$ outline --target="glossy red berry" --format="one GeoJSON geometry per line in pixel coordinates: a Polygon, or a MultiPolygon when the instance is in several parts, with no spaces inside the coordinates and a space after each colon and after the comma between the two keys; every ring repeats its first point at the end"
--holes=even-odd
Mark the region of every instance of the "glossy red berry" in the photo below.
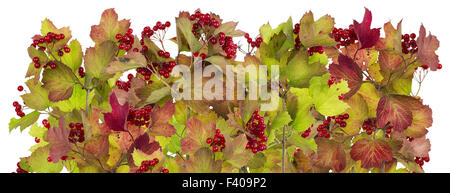
{"type": "Polygon", "coordinates": [[[19,85],[17,88],[18,91],[20,92],[24,90],[23,86],[19,85]]]}

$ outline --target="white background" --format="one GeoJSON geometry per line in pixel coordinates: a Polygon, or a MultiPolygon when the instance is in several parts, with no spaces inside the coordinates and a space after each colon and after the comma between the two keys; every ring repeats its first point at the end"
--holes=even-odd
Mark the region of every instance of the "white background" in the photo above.
{"type": "MultiPolygon", "coordinates": [[[[434,124],[430,129],[429,137],[431,141],[431,161],[424,166],[425,172],[450,172],[449,135],[448,122],[449,93],[448,89],[450,61],[448,55],[450,49],[448,15],[448,6],[446,1],[416,1],[412,0],[404,1],[385,0],[367,1],[322,0],[294,1],[271,0],[267,1],[245,1],[241,0],[201,1],[188,0],[180,1],[163,0],[155,1],[133,1],[129,0],[111,1],[61,1],[47,1],[43,0],[29,1],[15,1],[3,1],[0,10],[1,29],[0,42],[1,86],[0,149],[0,172],[14,172],[19,158],[30,155],[28,148],[35,144],[34,139],[27,135],[29,128],[22,133],[18,130],[9,133],[8,124],[11,117],[16,116],[11,103],[15,100],[21,101],[16,87],[25,83],[24,75],[31,60],[28,56],[26,49],[31,43],[31,37],[40,32],[41,20],[47,17],[52,20],[57,27],[70,26],[72,33],[72,37],[79,40],[84,50],[93,44],[89,36],[91,25],[98,24],[103,10],[109,8],[115,8],[120,18],[131,19],[131,26],[137,35],[147,25],[153,26],[157,20],[165,21],[169,20],[174,25],[174,17],[182,10],[193,12],[196,8],[217,13],[226,21],[239,21],[238,28],[250,33],[252,37],[256,36],[261,25],[269,22],[273,27],[285,21],[291,16],[296,23],[306,11],[312,10],[316,18],[328,13],[334,17],[337,27],[347,27],[355,19],[361,22],[365,6],[373,12],[373,20],[372,27],[382,27],[385,22],[390,20],[395,24],[403,18],[403,33],[418,33],[421,22],[440,40],[441,46],[437,52],[443,65],[443,70],[430,73],[425,82],[420,95],[433,111],[434,124]]],[[[169,37],[173,37],[175,29],[172,24],[169,37]]]]}

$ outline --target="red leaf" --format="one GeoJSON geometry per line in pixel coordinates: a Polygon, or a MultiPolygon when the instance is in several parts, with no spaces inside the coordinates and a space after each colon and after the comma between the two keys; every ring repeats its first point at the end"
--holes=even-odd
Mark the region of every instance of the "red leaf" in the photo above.
{"type": "Polygon", "coordinates": [[[329,70],[331,74],[332,75],[339,79],[343,79],[347,81],[350,91],[345,94],[344,97],[347,98],[351,97],[354,94],[358,91],[361,85],[363,80],[362,71],[358,65],[349,57],[341,54],[338,58],[338,64],[334,64],[334,63],[329,66],[329,70]]]}
{"type": "Polygon", "coordinates": [[[158,149],[162,148],[161,147],[158,142],[157,142],[152,139],[151,141],[149,135],[146,133],[145,133],[137,138],[136,137],[135,143],[130,147],[130,149],[134,149],[134,144],[136,145],[136,148],[146,153],[147,154],[151,154],[158,149]]]}
{"type": "Polygon", "coordinates": [[[392,151],[389,145],[385,141],[368,139],[360,139],[351,147],[350,155],[353,160],[361,160],[361,167],[369,169],[370,168],[381,168],[383,160],[387,162],[392,160],[392,155],[393,157],[392,151]]]}
{"type": "Polygon", "coordinates": [[[49,129],[47,135],[48,142],[49,142],[51,146],[50,149],[50,158],[51,156],[53,162],[56,163],[59,161],[62,156],[66,156],[71,150],[70,143],[68,138],[69,134],[69,130],[67,129],[65,125],[65,121],[63,117],[59,117],[59,128],[55,127],[49,129]]]}
{"type": "Polygon", "coordinates": [[[432,35],[426,36],[426,31],[423,25],[422,25],[420,29],[419,36],[416,42],[417,42],[418,51],[417,56],[417,61],[423,65],[425,65],[429,66],[432,71],[436,71],[438,67],[439,61],[439,59],[435,52],[438,48],[439,46],[439,42],[436,37],[432,35]]]}
{"type": "Polygon", "coordinates": [[[372,20],[372,15],[371,11],[366,8],[364,17],[362,23],[358,23],[355,19],[354,22],[354,28],[356,33],[358,37],[358,40],[360,44],[360,48],[358,49],[362,49],[369,48],[375,45],[378,40],[380,36],[380,28],[374,28],[372,29],[370,28],[372,20]]]}
{"type": "Polygon", "coordinates": [[[317,139],[316,142],[318,146],[317,153],[317,157],[314,158],[315,165],[324,168],[332,168],[337,172],[339,172],[346,168],[346,156],[344,149],[341,144],[334,141],[329,140],[325,139],[317,139]]]}
{"type": "Polygon", "coordinates": [[[171,118],[175,112],[175,105],[171,102],[173,101],[169,101],[161,108],[160,109],[158,105],[155,105],[151,113],[151,122],[152,120],[149,133],[155,136],[164,136],[169,137],[173,135],[176,131],[174,127],[170,124],[168,122],[171,118]]]}
{"type": "Polygon", "coordinates": [[[395,95],[385,96],[381,98],[378,104],[377,111],[377,121],[378,127],[384,127],[389,123],[393,126],[394,130],[402,132],[404,130],[409,127],[412,123],[413,118],[412,113],[406,101],[409,96],[395,95]]]}
{"type": "Polygon", "coordinates": [[[123,105],[120,105],[117,98],[115,93],[114,92],[109,96],[110,104],[112,109],[111,113],[103,113],[104,115],[104,119],[109,128],[115,131],[126,131],[125,125],[128,114],[129,108],[128,102],[123,105]]]}

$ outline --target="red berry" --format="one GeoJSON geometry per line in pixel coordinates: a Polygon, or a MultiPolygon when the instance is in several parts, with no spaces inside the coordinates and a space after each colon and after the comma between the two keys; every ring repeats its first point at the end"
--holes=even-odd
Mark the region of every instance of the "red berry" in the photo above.
{"type": "Polygon", "coordinates": [[[51,156],[47,157],[47,161],[50,162],[52,162],[53,161],[51,157],[49,157],[51,156]]]}
{"type": "Polygon", "coordinates": [[[23,86],[19,85],[17,88],[18,91],[20,92],[24,90],[23,86]]]}

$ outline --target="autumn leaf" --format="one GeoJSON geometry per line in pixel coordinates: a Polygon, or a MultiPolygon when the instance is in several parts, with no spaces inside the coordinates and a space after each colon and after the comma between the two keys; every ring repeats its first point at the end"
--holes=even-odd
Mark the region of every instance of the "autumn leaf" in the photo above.
{"type": "Polygon", "coordinates": [[[72,96],[73,90],[74,85],[77,83],[75,75],[70,68],[65,65],[61,63],[57,63],[55,69],[46,68],[43,73],[43,77],[42,80],[44,88],[49,90],[49,94],[48,97],[51,102],[56,102],[68,99],[72,96]]]}
{"type": "Polygon", "coordinates": [[[343,79],[347,81],[350,91],[345,94],[343,98],[348,98],[355,94],[359,89],[363,81],[362,71],[360,67],[349,57],[341,54],[338,58],[338,64],[333,63],[329,67],[330,74],[334,76],[339,79],[343,79]]]}
{"type": "Polygon", "coordinates": [[[202,123],[201,121],[194,117],[192,117],[187,121],[186,126],[186,137],[182,139],[181,140],[181,148],[183,152],[188,153],[194,153],[199,149],[203,147],[209,147],[209,144],[206,143],[206,139],[214,136],[215,132],[216,126],[215,124],[211,122],[207,123],[202,123]]]}
{"type": "Polygon", "coordinates": [[[156,104],[152,110],[150,117],[151,117],[151,123],[149,131],[149,133],[155,136],[164,136],[169,137],[173,135],[176,131],[174,127],[167,122],[172,118],[172,117],[175,111],[175,105],[171,102],[173,101],[169,101],[161,108],[157,105],[156,104]]]}
{"type": "Polygon", "coordinates": [[[314,22],[314,17],[311,11],[303,15],[300,21],[300,28],[299,35],[301,43],[307,48],[315,46],[331,46],[336,45],[335,40],[329,36],[333,29],[335,24],[334,20],[331,16],[327,15],[322,16],[321,18],[314,22]]]}
{"type": "Polygon", "coordinates": [[[317,152],[316,156],[314,160],[314,165],[324,168],[332,168],[337,172],[339,172],[346,168],[346,156],[343,145],[337,142],[331,140],[323,139],[318,139],[316,140],[317,146],[317,152]]]}
{"type": "Polygon", "coordinates": [[[354,143],[351,149],[350,154],[351,158],[356,161],[361,159],[361,167],[366,169],[375,168],[382,168],[382,161],[391,161],[393,156],[391,148],[385,141],[379,140],[375,140],[366,138],[362,138],[354,143]]]}
{"type": "Polygon", "coordinates": [[[409,97],[405,97],[405,102],[408,106],[412,113],[412,117],[413,117],[411,125],[405,130],[402,132],[406,135],[411,137],[418,138],[423,136],[428,133],[428,132],[427,128],[431,127],[433,122],[432,114],[432,110],[428,105],[424,105],[422,104],[422,100],[419,98],[409,97]]]}
{"type": "Polygon", "coordinates": [[[118,16],[114,9],[110,7],[110,9],[105,10],[102,14],[99,25],[93,25],[91,28],[90,36],[93,41],[98,45],[106,41],[116,41],[116,37],[115,39],[116,34],[125,34],[130,26],[130,21],[125,19],[118,21],[118,16]]]}
{"type": "Polygon", "coordinates": [[[202,148],[197,150],[193,156],[189,160],[185,161],[184,168],[185,172],[188,173],[217,173],[221,171],[222,163],[223,162],[219,160],[215,161],[214,158],[214,154],[210,149],[206,148],[202,148]]]}
{"type": "Polygon", "coordinates": [[[112,110],[110,113],[103,113],[105,122],[108,126],[111,129],[115,131],[126,131],[126,122],[129,110],[129,107],[128,102],[123,105],[120,105],[117,98],[116,94],[114,92],[110,94],[109,100],[112,110]]]}
{"type": "Polygon", "coordinates": [[[426,31],[423,25],[422,24],[419,32],[419,36],[417,39],[417,46],[418,50],[417,55],[417,61],[423,65],[427,65],[432,71],[436,71],[438,67],[439,61],[439,59],[435,52],[438,48],[439,46],[439,42],[436,37],[436,36],[429,34],[431,35],[426,36],[426,31]]]}
{"type": "Polygon", "coordinates": [[[235,167],[240,168],[247,164],[250,159],[251,155],[250,151],[246,151],[246,146],[248,141],[246,135],[244,134],[240,134],[239,136],[232,138],[227,135],[225,135],[226,139],[225,142],[226,148],[223,150],[224,160],[229,163],[235,167]]]}
{"type": "Polygon", "coordinates": [[[135,52],[131,52],[126,55],[122,58],[118,58],[114,61],[109,64],[105,69],[105,73],[112,75],[113,75],[119,72],[123,73],[123,72],[140,67],[146,67],[147,63],[145,56],[140,53],[135,52]]]}
{"type": "Polygon", "coordinates": [[[389,96],[385,96],[381,98],[378,104],[377,111],[377,123],[379,127],[384,127],[389,124],[397,131],[402,131],[409,127],[412,123],[413,117],[411,112],[408,106],[405,102],[408,98],[408,96],[396,95],[389,96]]]}
{"type": "Polygon", "coordinates": [[[64,118],[60,117],[58,120],[58,127],[53,127],[48,130],[47,136],[47,140],[50,144],[50,153],[49,153],[53,163],[57,163],[60,159],[62,156],[66,156],[70,151],[71,153],[71,148],[70,143],[68,138],[69,136],[69,131],[66,127],[64,118]]]}
{"type": "Polygon", "coordinates": [[[393,72],[400,70],[404,63],[403,59],[401,56],[394,52],[390,51],[380,51],[379,58],[379,62],[381,69],[386,70],[393,72]]]}
{"type": "Polygon", "coordinates": [[[359,43],[359,49],[362,49],[369,48],[375,45],[378,40],[380,36],[380,28],[369,28],[371,27],[372,19],[372,15],[371,11],[366,8],[365,10],[365,14],[362,22],[360,23],[355,20],[354,21],[354,26],[355,32],[357,35],[359,43]]]}
{"type": "Polygon", "coordinates": [[[85,58],[85,63],[86,73],[96,78],[103,79],[108,78],[110,78],[105,76],[104,70],[110,63],[113,60],[118,49],[114,42],[110,41],[104,41],[103,43],[99,44],[94,47],[87,48],[84,60],[85,58]]]}

